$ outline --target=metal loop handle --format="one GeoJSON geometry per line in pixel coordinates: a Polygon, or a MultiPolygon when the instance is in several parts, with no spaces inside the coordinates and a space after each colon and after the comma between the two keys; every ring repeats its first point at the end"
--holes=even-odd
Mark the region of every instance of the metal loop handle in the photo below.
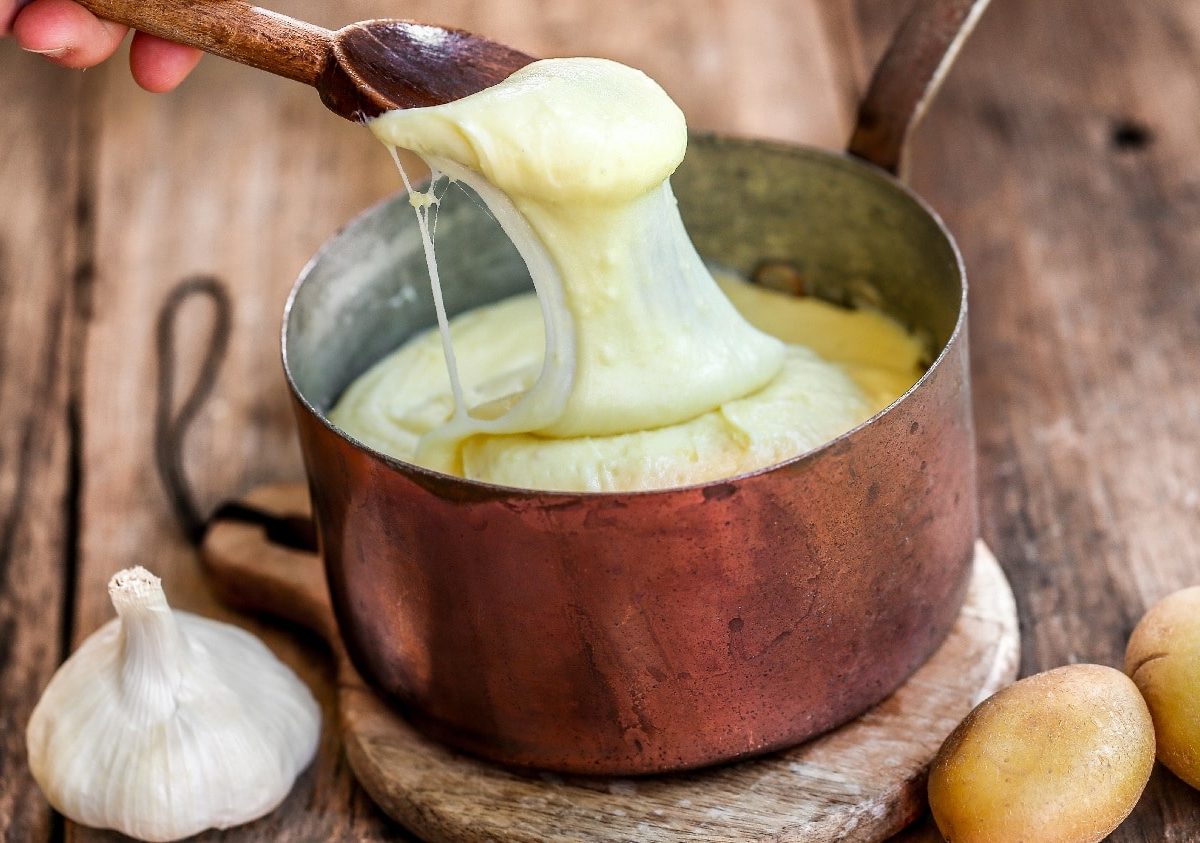
{"type": "Polygon", "coordinates": [[[188,431],[213,389],[228,347],[232,326],[232,305],[228,292],[218,279],[207,276],[197,276],[183,281],[169,293],[158,314],[156,330],[157,385],[154,421],[154,450],[157,469],[168,496],[171,508],[185,534],[194,543],[199,543],[207,525],[183,466],[183,445],[188,431]],[[213,308],[214,324],[191,390],[176,413],[172,414],[174,399],[177,358],[175,344],[176,321],[184,304],[192,297],[209,299],[213,308]]]}
{"type": "Polygon", "coordinates": [[[902,178],[906,170],[908,139],[920,121],[962,46],[991,0],[917,0],[901,25],[875,71],[859,110],[855,129],[848,146],[849,153],[872,163],[902,178]]]}

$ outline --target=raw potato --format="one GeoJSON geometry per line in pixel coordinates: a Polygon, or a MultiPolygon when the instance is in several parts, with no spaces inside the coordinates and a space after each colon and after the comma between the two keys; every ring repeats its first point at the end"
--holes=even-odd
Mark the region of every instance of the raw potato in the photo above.
{"type": "Polygon", "coordinates": [[[1145,697],[1155,725],[1159,759],[1174,773],[1193,787],[1200,788],[1200,587],[1192,587],[1172,594],[1151,608],[1137,625],[1127,647],[1125,668],[1145,697]]]}
{"type": "Polygon", "coordinates": [[[933,763],[929,780],[929,800],[937,825],[949,843],[1090,843],[1104,839],[1131,812],[1145,787],[1153,767],[1155,751],[1153,721],[1137,687],[1121,671],[1098,665],[1078,664],[1035,675],[1002,690],[976,707],[946,740],[933,763]]]}

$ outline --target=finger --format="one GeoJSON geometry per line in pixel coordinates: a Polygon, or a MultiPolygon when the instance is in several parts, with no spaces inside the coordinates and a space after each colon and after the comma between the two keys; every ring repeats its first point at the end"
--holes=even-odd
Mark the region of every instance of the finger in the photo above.
{"type": "Polygon", "coordinates": [[[130,67],[135,81],[146,90],[157,93],[170,91],[180,84],[197,64],[202,55],[201,51],[165,40],[139,31],[134,35],[130,53],[130,67]]]}
{"type": "Polygon", "coordinates": [[[127,31],[125,27],[99,18],[69,0],[35,0],[19,12],[12,30],[20,46],[29,51],[36,52],[63,66],[75,68],[89,67],[99,63],[111,56],[119,46],[127,31]]]}

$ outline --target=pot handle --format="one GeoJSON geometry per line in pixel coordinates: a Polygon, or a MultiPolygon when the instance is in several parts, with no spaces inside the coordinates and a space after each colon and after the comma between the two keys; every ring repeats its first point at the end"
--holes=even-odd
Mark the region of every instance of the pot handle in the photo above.
{"type": "Polygon", "coordinates": [[[848,152],[903,178],[907,168],[908,139],[921,119],[963,44],[991,0],[916,0],[876,68],[866,94],[860,105],[854,132],[848,145],[848,152]]]}

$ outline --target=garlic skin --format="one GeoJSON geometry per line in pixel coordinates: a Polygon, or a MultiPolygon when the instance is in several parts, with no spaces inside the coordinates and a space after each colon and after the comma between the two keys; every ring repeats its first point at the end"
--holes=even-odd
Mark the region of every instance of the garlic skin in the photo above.
{"type": "Polygon", "coordinates": [[[234,626],[168,608],[159,579],[140,566],[115,574],[107,588],[119,616],[91,635],[55,674],[32,714],[25,734],[31,772],[50,803],[68,818],[88,826],[113,829],[146,841],[172,841],[212,828],[226,828],[253,820],[273,810],[289,792],[296,777],[314,758],[320,733],[320,709],[305,684],[254,636],[234,626]]]}

